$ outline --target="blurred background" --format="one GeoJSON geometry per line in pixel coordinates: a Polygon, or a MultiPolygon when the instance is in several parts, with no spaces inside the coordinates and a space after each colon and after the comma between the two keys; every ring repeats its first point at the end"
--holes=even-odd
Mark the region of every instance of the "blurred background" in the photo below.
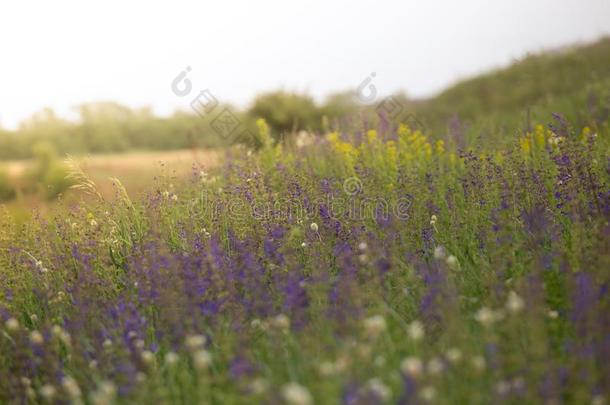
{"type": "Polygon", "coordinates": [[[4,3],[0,8],[0,204],[24,219],[35,208],[43,212],[59,199],[70,199],[67,154],[77,161],[110,197],[112,193],[108,177],[118,176],[133,194],[145,189],[159,174],[183,178],[192,170],[211,169],[222,161],[223,151],[229,147],[257,148],[255,119],[265,118],[277,138],[314,137],[328,131],[403,122],[460,146],[465,139],[492,138],[500,143],[514,140],[517,131],[526,131],[535,122],[547,123],[552,112],[560,112],[575,124],[605,125],[610,105],[610,2],[606,0],[472,1],[326,1],[290,2],[282,1],[164,2],[82,2],[62,0],[47,3],[26,1],[4,3]]]}

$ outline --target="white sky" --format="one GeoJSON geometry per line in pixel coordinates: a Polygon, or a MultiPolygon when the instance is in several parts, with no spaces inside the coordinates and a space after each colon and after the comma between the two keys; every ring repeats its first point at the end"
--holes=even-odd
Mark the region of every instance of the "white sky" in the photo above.
{"type": "Polygon", "coordinates": [[[187,108],[192,96],[181,98],[172,93],[169,83],[187,66],[193,67],[189,77],[194,87],[193,94],[208,87],[220,101],[245,106],[258,92],[280,88],[309,92],[318,99],[331,92],[357,87],[371,72],[376,72],[375,86],[383,94],[404,90],[413,97],[430,95],[459,79],[491,68],[505,65],[528,52],[584,41],[590,41],[610,32],[610,0],[394,0],[312,0],[296,2],[287,0],[149,1],[108,0],[104,1],[56,1],[5,0],[0,5],[0,126],[11,128],[36,111],[48,106],[65,116],[79,103],[106,100],[117,101],[133,107],[149,105],[162,114],[187,108]]]}

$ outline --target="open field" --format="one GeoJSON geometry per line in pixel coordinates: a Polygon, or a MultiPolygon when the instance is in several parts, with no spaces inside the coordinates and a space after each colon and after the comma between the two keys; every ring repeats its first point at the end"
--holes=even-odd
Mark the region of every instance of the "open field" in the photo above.
{"type": "MultiPolygon", "coordinates": [[[[115,198],[115,190],[112,185],[111,178],[118,178],[123,184],[131,195],[135,196],[151,187],[155,179],[161,176],[174,179],[179,183],[200,170],[209,170],[219,165],[224,152],[220,150],[211,150],[199,149],[197,150],[188,150],[153,152],[134,152],[119,154],[98,155],[75,157],[74,159],[96,184],[103,196],[111,200],[115,198]]],[[[27,195],[19,194],[17,199],[4,204],[8,210],[23,219],[27,218],[34,208],[44,214],[48,212],[49,208],[56,205],[56,201],[48,201],[38,195],[27,195]]],[[[5,168],[12,181],[19,185],[20,180],[34,164],[34,160],[22,160],[0,162],[0,166],[5,168]]],[[[62,199],[69,201],[79,198],[78,193],[67,191],[62,199]]]]}

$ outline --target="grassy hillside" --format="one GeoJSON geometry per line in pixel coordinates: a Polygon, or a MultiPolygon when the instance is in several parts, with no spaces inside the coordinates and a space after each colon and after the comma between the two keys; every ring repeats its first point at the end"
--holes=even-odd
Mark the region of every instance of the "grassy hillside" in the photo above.
{"type": "Polygon", "coordinates": [[[548,122],[551,118],[551,113],[560,112],[574,123],[594,127],[601,124],[607,118],[610,105],[610,38],[606,38],[593,44],[575,47],[529,56],[507,67],[460,82],[431,99],[416,103],[414,109],[434,132],[448,132],[449,122],[453,121],[453,127],[458,126],[455,117],[459,118],[461,128],[470,128],[470,136],[486,135],[499,137],[520,128],[527,128],[529,123],[535,121],[548,122]]]}

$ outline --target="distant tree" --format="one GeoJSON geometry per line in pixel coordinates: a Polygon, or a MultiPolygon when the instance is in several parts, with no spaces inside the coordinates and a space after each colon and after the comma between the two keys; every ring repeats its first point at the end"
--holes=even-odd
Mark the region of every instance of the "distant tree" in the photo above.
{"type": "Polygon", "coordinates": [[[276,133],[281,134],[293,131],[302,130],[314,130],[320,128],[320,121],[321,117],[320,112],[314,101],[309,95],[292,93],[281,91],[277,91],[263,94],[257,97],[248,112],[255,118],[263,118],[276,133]]]}
{"type": "Polygon", "coordinates": [[[325,116],[330,119],[342,118],[355,113],[362,107],[357,98],[357,92],[354,90],[347,90],[349,91],[340,92],[329,95],[321,108],[321,113],[325,116]]]}

